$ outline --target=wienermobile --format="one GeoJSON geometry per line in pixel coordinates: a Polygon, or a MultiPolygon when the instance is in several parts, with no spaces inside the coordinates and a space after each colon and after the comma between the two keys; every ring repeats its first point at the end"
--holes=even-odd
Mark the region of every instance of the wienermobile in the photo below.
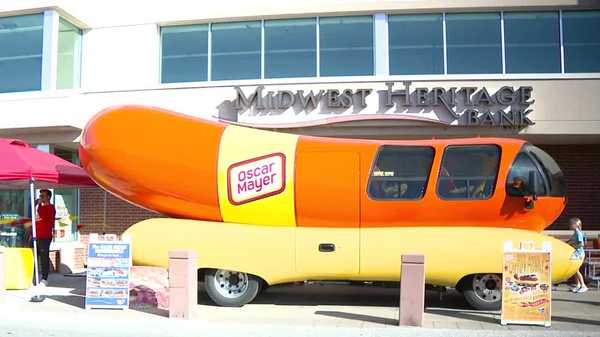
{"type": "Polygon", "coordinates": [[[555,161],[541,149],[517,139],[479,138],[394,141],[323,138],[272,132],[201,119],[158,108],[141,106],[119,106],[104,110],[91,119],[84,131],[80,147],[81,164],[97,183],[111,193],[134,204],[171,217],[141,221],[125,231],[132,237],[134,264],[167,266],[169,249],[194,249],[198,253],[200,271],[209,297],[220,306],[239,306],[252,301],[264,286],[306,280],[399,281],[401,253],[419,252],[425,255],[426,283],[434,285],[456,287],[476,309],[497,309],[501,302],[501,278],[504,241],[529,241],[540,247],[545,240],[552,243],[552,282],[567,280],[580,266],[582,261],[570,258],[574,250],[563,242],[540,233],[560,215],[566,203],[563,174],[555,161]]]}

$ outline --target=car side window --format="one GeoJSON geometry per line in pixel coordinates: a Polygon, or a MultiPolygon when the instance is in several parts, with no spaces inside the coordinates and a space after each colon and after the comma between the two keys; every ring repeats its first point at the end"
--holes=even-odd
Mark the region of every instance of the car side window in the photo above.
{"type": "Polygon", "coordinates": [[[368,187],[368,194],[370,198],[380,200],[415,200],[420,199],[424,196],[432,164],[435,151],[432,147],[406,146],[390,146],[386,145],[381,147],[371,171],[368,187]]]}
{"type": "Polygon", "coordinates": [[[529,193],[531,189],[532,183],[531,179],[533,178],[537,180],[535,194],[539,196],[546,195],[546,190],[541,173],[531,157],[527,153],[521,152],[517,156],[509,172],[506,184],[506,191],[509,196],[523,196],[529,193]]]}
{"type": "Polygon", "coordinates": [[[498,172],[500,152],[499,147],[495,145],[462,145],[460,146],[449,146],[445,149],[438,177],[437,192],[441,199],[458,200],[489,199],[493,195],[498,172]]]}

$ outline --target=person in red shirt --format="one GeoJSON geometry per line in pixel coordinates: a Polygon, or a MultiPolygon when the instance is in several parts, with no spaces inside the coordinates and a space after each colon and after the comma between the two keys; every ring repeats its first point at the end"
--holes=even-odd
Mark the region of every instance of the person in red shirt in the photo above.
{"type": "Polygon", "coordinates": [[[52,194],[51,190],[43,189],[39,191],[39,201],[37,206],[36,227],[36,235],[38,259],[40,259],[41,269],[41,284],[46,286],[48,277],[50,260],[49,259],[49,250],[51,242],[53,238],[53,234],[56,212],[54,205],[50,201],[52,194]]]}

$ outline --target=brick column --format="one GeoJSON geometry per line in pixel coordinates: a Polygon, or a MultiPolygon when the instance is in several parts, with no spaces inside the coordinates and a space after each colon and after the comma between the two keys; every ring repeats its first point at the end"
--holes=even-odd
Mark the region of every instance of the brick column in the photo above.
{"type": "Polygon", "coordinates": [[[401,273],[400,298],[399,325],[422,326],[424,307],[425,280],[424,273],[424,255],[420,254],[403,254],[401,258],[401,273]]]}
{"type": "Polygon", "coordinates": [[[169,318],[177,318],[190,319],[194,318],[196,314],[197,298],[198,294],[197,285],[198,280],[197,273],[197,255],[195,251],[191,250],[174,250],[169,252],[169,318]]]}

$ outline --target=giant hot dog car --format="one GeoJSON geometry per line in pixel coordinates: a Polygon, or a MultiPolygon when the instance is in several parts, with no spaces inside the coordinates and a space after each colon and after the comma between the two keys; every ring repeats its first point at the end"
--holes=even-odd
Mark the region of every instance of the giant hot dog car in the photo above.
{"type": "Polygon", "coordinates": [[[398,281],[401,253],[420,252],[426,255],[426,280],[429,284],[457,287],[476,308],[494,308],[500,305],[503,245],[505,241],[533,241],[539,246],[543,240],[552,242],[552,273],[554,283],[567,279],[579,268],[581,261],[570,259],[573,249],[565,243],[539,233],[559,216],[565,205],[565,188],[562,172],[553,159],[540,149],[521,140],[493,138],[443,139],[408,141],[376,141],[311,137],[259,130],[200,119],[157,108],[138,106],[119,106],[102,111],[89,122],[82,137],[80,153],[83,166],[100,186],[117,196],[139,206],[160,212],[171,217],[141,221],[126,231],[133,239],[134,263],[166,267],[169,249],[192,248],[198,252],[199,264],[209,296],[220,305],[236,306],[251,302],[263,286],[303,280],[351,280],[398,281]]]}

